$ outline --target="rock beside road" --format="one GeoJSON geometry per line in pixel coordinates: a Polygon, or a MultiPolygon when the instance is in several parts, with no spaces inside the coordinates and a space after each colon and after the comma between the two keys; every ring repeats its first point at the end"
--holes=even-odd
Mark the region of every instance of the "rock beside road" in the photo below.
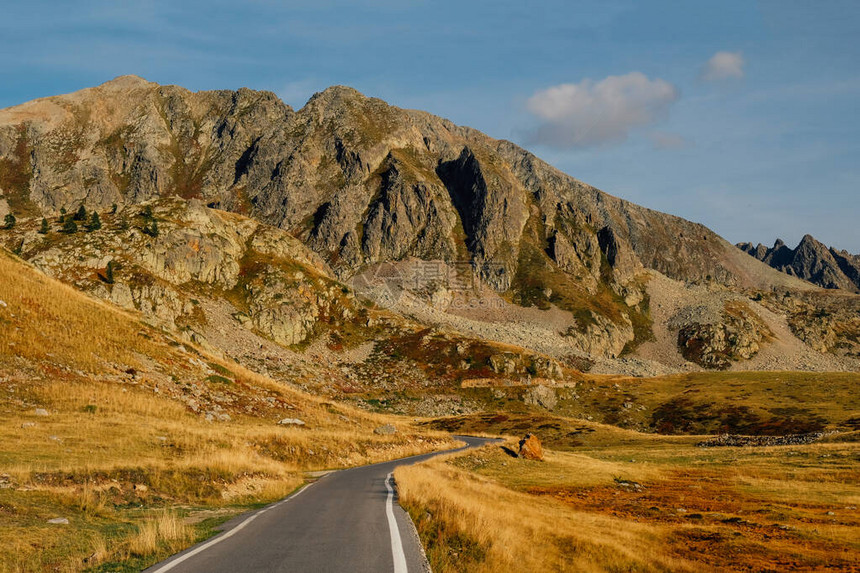
{"type": "Polygon", "coordinates": [[[540,440],[533,434],[527,434],[519,441],[519,455],[521,458],[539,461],[543,461],[544,457],[540,440]]]}

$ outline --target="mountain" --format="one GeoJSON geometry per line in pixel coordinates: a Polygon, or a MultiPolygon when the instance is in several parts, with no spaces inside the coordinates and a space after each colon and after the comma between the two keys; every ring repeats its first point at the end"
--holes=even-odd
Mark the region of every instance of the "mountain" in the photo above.
{"type": "MultiPolygon", "coordinates": [[[[421,111],[400,109],[341,85],[314,95],[301,110],[293,110],[271,93],[248,90],[192,92],[127,75],[97,87],[0,110],[0,210],[14,213],[20,223],[0,234],[2,243],[42,269],[95,295],[143,312],[152,321],[220,352],[248,355],[249,365],[270,368],[268,349],[289,369],[304,349],[328,338],[365,340],[400,340],[423,326],[443,332],[454,357],[459,339],[496,348],[466,370],[506,371],[502,358],[490,363],[500,344],[516,347],[517,372],[530,370],[538,358],[599,371],[643,374],[698,368],[850,368],[829,353],[854,356],[852,299],[839,302],[832,335],[812,344],[799,334],[818,332],[807,306],[820,299],[814,286],[747,256],[704,226],[624,201],[564,174],[519,147],[421,111]],[[103,216],[105,227],[88,233],[61,233],[62,222],[80,209],[103,216]],[[380,334],[368,325],[366,298],[386,312],[383,322],[404,325],[380,334]],[[114,259],[120,270],[112,287],[105,284],[106,264],[114,259]],[[768,292],[789,294],[767,307],[768,292]],[[791,296],[803,301],[786,307],[791,296]],[[802,310],[804,319],[787,319],[802,310]]],[[[453,373],[462,359],[446,358],[453,373]]]]}
{"type": "Polygon", "coordinates": [[[741,265],[723,240],[701,225],[639,207],[606,194],[561,173],[520,148],[423,112],[399,109],[345,87],[332,87],[316,95],[297,113],[271,93],[247,90],[192,93],[176,86],[160,86],[135,77],[122,77],[99,87],[10,108],[0,113],[0,156],[4,157],[0,185],[10,210],[18,215],[51,214],[83,204],[92,209],[139,202],[166,195],[203,199],[207,204],[243,214],[292,232],[325,257],[341,275],[349,275],[363,265],[408,257],[474,261],[493,288],[503,291],[516,284],[525,261],[533,256],[593,284],[601,281],[601,261],[606,258],[614,277],[622,281],[640,264],[676,278],[758,283],[741,265]],[[487,262],[498,263],[499,268],[484,268],[487,262]]]}
{"type": "Polygon", "coordinates": [[[759,244],[755,247],[750,243],[739,243],[737,247],[774,268],[790,275],[795,276],[827,289],[842,289],[853,292],[860,292],[860,256],[851,254],[844,250],[838,251],[834,248],[825,246],[807,233],[794,250],[788,247],[778,238],[771,249],[759,244]]]}

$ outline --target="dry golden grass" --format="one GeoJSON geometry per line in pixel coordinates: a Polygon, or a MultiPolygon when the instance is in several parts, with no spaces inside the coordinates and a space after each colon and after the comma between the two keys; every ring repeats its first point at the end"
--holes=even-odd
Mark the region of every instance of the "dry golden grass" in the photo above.
{"type": "Polygon", "coordinates": [[[144,556],[154,553],[162,546],[166,545],[172,551],[178,551],[187,546],[194,537],[194,531],[187,525],[173,512],[163,510],[155,517],[145,520],[139,525],[137,534],[127,542],[127,550],[131,555],[144,556]]]}
{"type": "Polygon", "coordinates": [[[554,500],[540,499],[505,487],[495,482],[436,460],[417,466],[405,466],[396,470],[401,503],[409,509],[425,541],[434,572],[467,571],[485,572],[508,571],[696,571],[701,569],[684,560],[662,554],[660,550],[665,535],[660,528],[637,524],[594,513],[572,511],[554,500]]]}
{"type": "Polygon", "coordinates": [[[218,507],[222,519],[252,506],[282,498],[304,481],[303,471],[351,466],[420,453],[454,444],[444,434],[414,429],[401,419],[369,413],[312,396],[181,343],[139,321],[137,317],[87,297],[47,277],[5,252],[0,253],[0,353],[0,491],[0,571],[77,571],[98,566],[135,570],[178,550],[211,530],[212,523],[184,524],[188,513],[218,507]],[[203,410],[216,407],[231,417],[229,421],[207,422],[203,410]],[[376,435],[374,427],[392,422],[401,430],[396,435],[376,435]],[[301,417],[305,427],[277,426],[282,417],[301,417]],[[191,395],[202,407],[195,413],[184,400],[191,395]],[[47,524],[53,517],[68,517],[69,525],[47,524]],[[225,375],[216,382],[209,381],[213,371],[225,375]]]}
{"type": "Polygon", "coordinates": [[[644,435],[632,440],[630,432],[593,424],[588,443],[570,452],[547,451],[544,463],[510,458],[497,446],[396,470],[401,502],[416,522],[435,571],[785,571],[852,571],[860,561],[860,444],[849,442],[761,448],[698,448],[695,439],[644,435]]]}
{"type": "Polygon", "coordinates": [[[135,352],[155,357],[165,353],[166,340],[153,341],[152,334],[133,316],[107,304],[85,296],[72,288],[47,277],[13,257],[6,251],[0,248],[0,299],[8,305],[0,310],[0,326],[3,336],[2,358],[12,356],[29,360],[51,360],[64,366],[93,371],[99,371],[106,361],[136,366],[135,352]]]}

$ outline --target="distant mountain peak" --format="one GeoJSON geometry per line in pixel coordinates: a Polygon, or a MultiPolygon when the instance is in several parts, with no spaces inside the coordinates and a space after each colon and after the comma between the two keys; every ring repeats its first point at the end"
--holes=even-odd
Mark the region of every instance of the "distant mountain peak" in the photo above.
{"type": "Polygon", "coordinates": [[[846,251],[838,251],[834,248],[829,248],[809,234],[805,234],[794,249],[788,248],[781,239],[777,239],[770,250],[759,244],[756,248],[750,243],[738,243],[736,246],[748,254],[780,271],[801,278],[824,288],[833,289],[841,289],[860,293],[860,256],[852,255],[846,251]]]}

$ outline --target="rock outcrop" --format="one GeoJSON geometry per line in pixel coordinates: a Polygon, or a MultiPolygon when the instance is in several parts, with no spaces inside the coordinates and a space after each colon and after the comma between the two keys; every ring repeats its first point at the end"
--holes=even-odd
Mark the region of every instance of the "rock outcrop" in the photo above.
{"type": "Polygon", "coordinates": [[[544,457],[541,443],[535,434],[528,433],[519,442],[519,457],[526,459],[538,461],[543,461],[544,457]]]}
{"type": "Polygon", "coordinates": [[[802,239],[795,249],[788,248],[782,240],[777,239],[773,247],[769,248],[761,244],[754,247],[751,243],[739,243],[737,247],[759,260],[778,270],[828,289],[841,289],[853,292],[860,292],[860,256],[851,254],[844,250],[838,251],[834,248],[826,246],[807,234],[802,239]]]}
{"type": "MultiPolygon", "coordinates": [[[[759,352],[761,343],[773,336],[764,321],[745,304],[737,301],[731,301],[724,304],[720,317],[712,320],[695,318],[681,325],[678,332],[678,345],[684,358],[707,368],[724,369],[729,367],[732,361],[748,360],[759,352]]],[[[681,321],[681,317],[674,317],[673,322],[677,323],[681,321]]]]}
{"type": "Polygon", "coordinates": [[[356,302],[332,276],[332,271],[322,259],[286,233],[247,218],[207,208],[198,201],[173,198],[148,203],[143,207],[129,206],[113,214],[105,214],[103,227],[96,232],[60,233],[53,224],[46,236],[23,226],[16,241],[22,255],[48,274],[66,280],[81,289],[128,309],[141,311],[146,317],[167,328],[185,333],[187,337],[198,342],[204,341],[215,317],[202,301],[227,303],[230,327],[251,329],[286,347],[302,343],[315,331],[319,322],[348,321],[355,317],[356,302]],[[153,220],[160,231],[154,236],[146,232],[153,220]],[[109,280],[106,270],[109,264],[113,267],[109,280]]]}
{"type": "Polygon", "coordinates": [[[538,384],[530,388],[525,391],[523,400],[526,404],[540,407],[550,411],[554,410],[558,402],[558,396],[553,388],[538,384]]]}

